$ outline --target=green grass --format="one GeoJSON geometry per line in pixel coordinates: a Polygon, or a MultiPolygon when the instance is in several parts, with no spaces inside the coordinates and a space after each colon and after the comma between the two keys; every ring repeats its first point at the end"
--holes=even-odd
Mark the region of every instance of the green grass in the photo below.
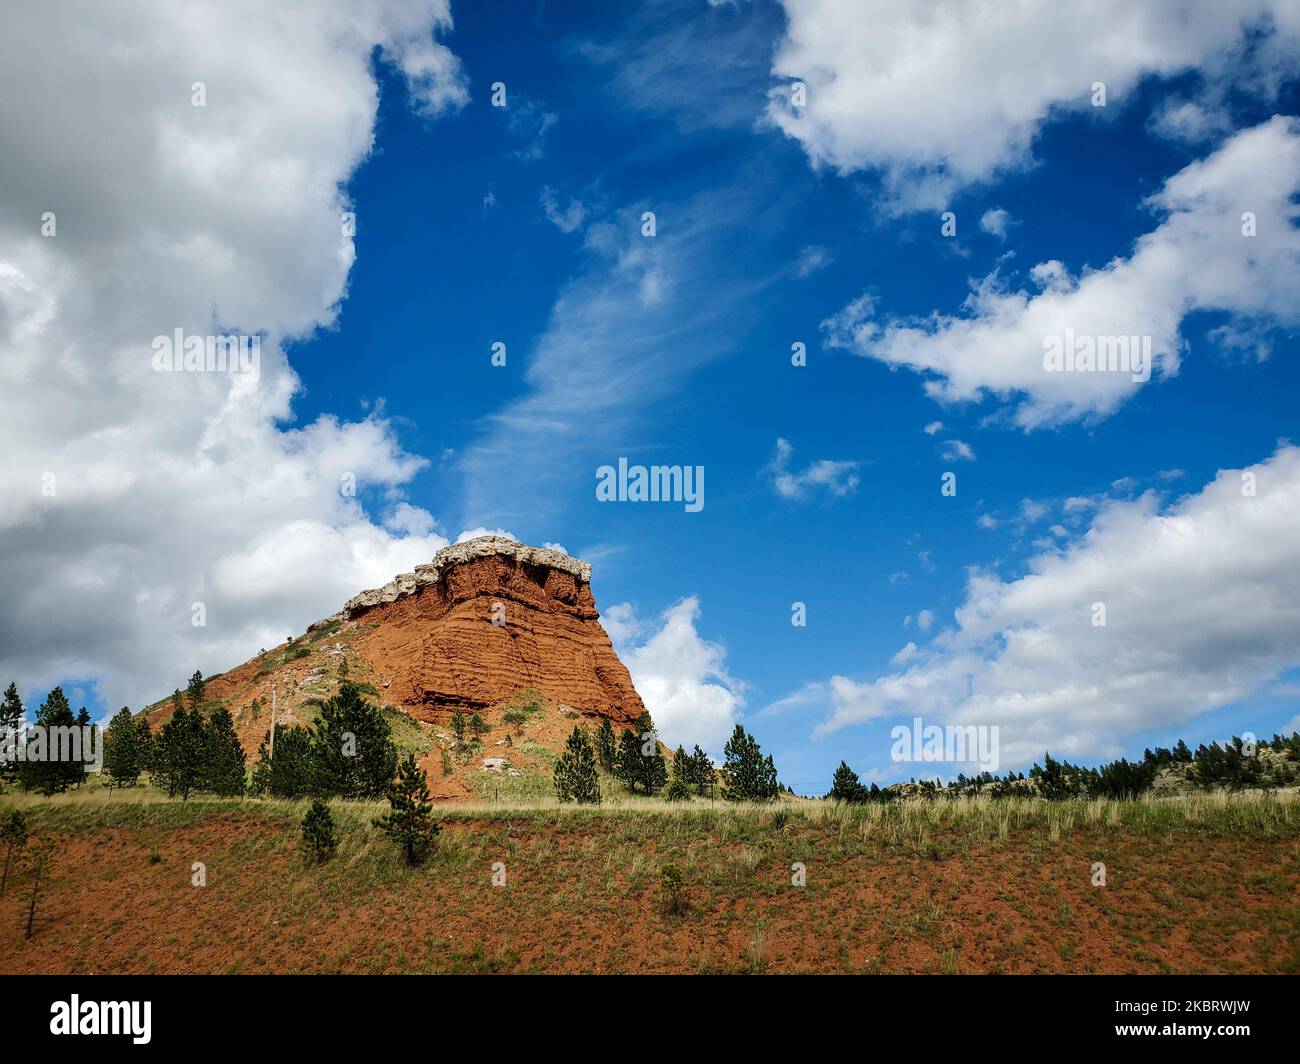
{"type": "MultiPolygon", "coordinates": [[[[852,806],[820,800],[783,799],[770,803],[735,803],[698,799],[682,804],[629,794],[606,776],[600,806],[563,805],[554,798],[549,777],[479,773],[484,789],[498,788],[500,799],[436,807],[436,816],[443,821],[509,820],[582,824],[595,818],[659,825],[666,819],[686,821],[720,833],[728,840],[742,842],[782,836],[807,825],[828,827],[841,837],[875,838],[887,848],[944,859],[960,841],[995,841],[1012,833],[1034,832],[1053,842],[1062,837],[1105,835],[1110,827],[1145,835],[1223,835],[1251,839],[1287,839],[1300,832],[1300,796],[1294,792],[1215,794],[1172,800],[1146,798],[1050,801],[1034,798],[963,798],[852,806]]],[[[185,823],[224,810],[255,812],[266,817],[302,817],[311,802],[264,798],[223,799],[200,795],[183,802],[147,785],[115,791],[90,782],[80,789],[50,798],[14,791],[0,795],[0,808],[18,807],[55,826],[104,826],[151,817],[185,823]]],[[[336,801],[336,816],[369,820],[385,803],[336,801]]]]}

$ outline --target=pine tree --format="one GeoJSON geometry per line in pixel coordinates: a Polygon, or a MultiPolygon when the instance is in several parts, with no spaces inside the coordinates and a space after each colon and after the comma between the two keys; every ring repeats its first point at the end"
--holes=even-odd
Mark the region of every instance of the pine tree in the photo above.
{"type": "MultiPolygon", "coordinates": [[[[0,744],[7,755],[16,751],[16,747],[21,744],[24,715],[24,709],[15,684],[11,682],[5,691],[0,707],[0,744]]],[[[0,782],[15,777],[18,772],[18,763],[16,757],[6,756],[5,760],[0,760],[0,782]]]]}
{"type": "Polygon", "coordinates": [[[65,791],[70,783],[76,782],[85,772],[81,763],[59,758],[68,752],[58,738],[57,729],[76,728],[76,719],[61,687],[55,687],[37,710],[35,724],[43,729],[43,738],[39,735],[36,742],[28,747],[29,755],[40,751],[44,756],[34,760],[26,760],[21,763],[19,771],[20,780],[25,790],[35,789],[47,796],[65,791]]]}
{"type": "Polygon", "coordinates": [[[80,740],[83,752],[83,764],[80,768],[73,764],[69,764],[67,771],[70,784],[78,788],[85,782],[86,770],[84,763],[89,756],[89,752],[99,747],[98,726],[94,724],[87,708],[83,706],[76,717],[76,726],[81,732],[80,740]]]}
{"type": "Polygon", "coordinates": [[[737,724],[732,736],[724,748],[724,762],[721,772],[724,783],[724,796],[730,800],[747,801],[760,801],[772,799],[778,792],[777,774],[771,757],[763,757],[760,746],[755,738],[747,734],[741,725],[737,724]]]}
{"type": "Polygon", "coordinates": [[[377,798],[384,795],[397,769],[397,750],[391,738],[391,729],[380,707],[366,701],[355,684],[344,683],[335,697],[322,704],[320,716],[312,727],[312,755],[315,774],[314,794],[352,798],[377,798]]]}
{"type": "Polygon", "coordinates": [[[489,730],[480,713],[475,712],[469,719],[469,728],[471,733],[475,739],[480,739],[489,730]]]}
{"type": "Polygon", "coordinates": [[[849,803],[860,803],[866,799],[866,792],[857,774],[842,760],[833,777],[832,788],[827,797],[831,800],[849,803]]]}
{"type": "Polygon", "coordinates": [[[409,865],[419,865],[426,859],[441,829],[432,816],[432,807],[425,774],[419,769],[414,754],[409,754],[399,765],[397,777],[389,787],[388,798],[391,808],[390,812],[372,823],[400,846],[409,865]]]}
{"type": "Polygon", "coordinates": [[[0,842],[5,845],[6,850],[3,873],[0,877],[0,896],[3,896],[14,856],[20,853],[27,843],[28,831],[26,817],[21,811],[11,810],[0,824],[0,842]]]}
{"type": "Polygon", "coordinates": [[[656,741],[650,754],[643,754],[642,759],[643,782],[645,786],[647,794],[654,795],[668,783],[668,767],[656,741]]]}
{"type": "Polygon", "coordinates": [[[223,705],[215,711],[203,727],[202,755],[199,785],[203,788],[225,798],[244,794],[245,784],[246,757],[235,732],[231,715],[223,705]]]}
{"type": "Polygon", "coordinates": [[[147,713],[142,712],[136,720],[136,745],[138,762],[141,772],[152,774],[154,767],[154,739],[150,727],[147,713]]]}
{"type": "Polygon", "coordinates": [[[316,863],[323,863],[333,857],[337,844],[332,815],[326,803],[316,799],[303,819],[302,826],[303,840],[307,851],[316,863]]]}
{"type": "Polygon", "coordinates": [[[206,683],[200,671],[196,670],[188,682],[186,696],[191,711],[196,710],[203,704],[205,697],[206,683]]]}
{"type": "Polygon", "coordinates": [[[458,747],[464,743],[466,735],[466,719],[461,711],[457,711],[453,714],[452,721],[452,730],[458,747]]]}
{"type": "Polygon", "coordinates": [[[251,793],[291,799],[301,798],[313,792],[315,776],[313,765],[311,733],[305,728],[277,723],[275,727],[274,758],[270,756],[270,730],[266,732],[259,746],[259,757],[252,774],[251,793]]]}
{"type": "Polygon", "coordinates": [[[179,794],[185,800],[199,784],[203,760],[205,731],[203,719],[197,711],[188,712],[177,698],[173,715],[160,731],[155,750],[156,782],[161,786],[166,786],[169,797],[179,794]]]}
{"type": "MultiPolygon", "coordinates": [[[[656,794],[668,781],[667,766],[660,751],[657,734],[652,718],[648,711],[644,711],[638,716],[633,732],[639,762],[630,762],[629,766],[636,780],[645,790],[648,795],[656,794]]],[[[622,752],[620,748],[620,761],[622,761],[622,752]]]]}
{"type": "Polygon", "coordinates": [[[710,794],[715,784],[715,771],[712,760],[704,750],[696,744],[691,755],[692,766],[690,780],[695,786],[700,795],[710,794]]]}
{"type": "Polygon", "coordinates": [[[630,790],[634,792],[641,781],[641,765],[642,757],[638,740],[633,730],[627,730],[620,733],[617,759],[615,765],[615,773],[618,779],[630,790]]]}
{"type": "Polygon", "coordinates": [[[614,771],[618,750],[616,738],[608,717],[602,719],[595,741],[597,758],[601,767],[605,770],[610,772],[614,771]]]}
{"type": "Polygon", "coordinates": [[[671,776],[664,795],[666,801],[690,801],[692,794],[690,782],[694,769],[694,763],[692,758],[686,754],[683,747],[679,746],[673,760],[671,776]]]}
{"type": "Polygon", "coordinates": [[[561,802],[576,802],[580,804],[595,804],[600,802],[599,784],[594,753],[586,732],[575,725],[566,745],[566,750],[557,761],[554,772],[553,781],[557,796],[561,802]]]}
{"type": "Polygon", "coordinates": [[[113,785],[120,787],[133,786],[137,783],[142,770],[140,754],[140,734],[135,720],[128,707],[124,706],[111,720],[104,734],[103,769],[113,785]]]}

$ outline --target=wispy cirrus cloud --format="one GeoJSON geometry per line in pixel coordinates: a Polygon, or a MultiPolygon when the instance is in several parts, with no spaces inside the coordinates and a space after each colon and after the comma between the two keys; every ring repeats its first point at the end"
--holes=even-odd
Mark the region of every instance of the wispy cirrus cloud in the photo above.
{"type": "MultiPolygon", "coordinates": [[[[643,202],[586,218],[584,235],[585,267],[560,290],[545,330],[526,357],[525,393],[482,420],[479,434],[459,460],[466,491],[466,523],[541,523],[594,491],[595,467],[655,446],[646,408],[686,382],[694,371],[739,349],[744,337],[734,328],[732,310],[781,280],[788,268],[778,261],[768,273],[752,271],[747,264],[764,260],[756,248],[782,235],[789,215],[788,193],[775,188],[758,173],[745,173],[744,179],[728,187],[707,190],[681,202],[643,202]],[[655,235],[645,236],[645,212],[655,213],[655,235]]],[[[690,465],[690,455],[673,459],[690,465]]]]}

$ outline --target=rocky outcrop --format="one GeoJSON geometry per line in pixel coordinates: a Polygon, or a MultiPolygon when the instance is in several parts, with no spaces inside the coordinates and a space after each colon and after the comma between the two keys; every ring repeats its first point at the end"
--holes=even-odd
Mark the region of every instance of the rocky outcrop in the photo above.
{"type": "Polygon", "coordinates": [[[591,566],[559,551],[489,536],[443,548],[432,561],[378,589],[362,592],[347,603],[341,616],[365,628],[354,644],[381,682],[384,698],[424,720],[443,720],[456,710],[471,711],[485,708],[530,688],[590,716],[607,716],[615,723],[632,723],[645,708],[601,624],[590,588],[591,566]]]}
{"type": "Polygon", "coordinates": [[[591,566],[562,552],[549,548],[537,548],[498,536],[484,536],[442,548],[431,563],[419,566],[412,573],[400,574],[381,588],[361,592],[346,603],[341,616],[352,618],[376,606],[395,601],[428,586],[438,583],[444,570],[479,559],[493,557],[507,557],[522,565],[540,566],[568,573],[583,584],[590,584],[591,566]]]}

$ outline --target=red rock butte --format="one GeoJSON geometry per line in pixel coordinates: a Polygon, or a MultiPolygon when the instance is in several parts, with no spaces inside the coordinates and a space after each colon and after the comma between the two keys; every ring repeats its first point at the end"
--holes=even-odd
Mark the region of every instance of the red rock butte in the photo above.
{"type": "Polygon", "coordinates": [[[558,550],[532,547],[510,539],[488,536],[445,547],[432,561],[376,590],[362,592],[347,602],[337,619],[356,622],[361,630],[353,647],[368,661],[383,684],[385,698],[422,720],[445,720],[453,712],[485,709],[530,688],[592,717],[607,717],[614,723],[632,723],[645,708],[600,621],[590,588],[591,566],[558,550]]]}

